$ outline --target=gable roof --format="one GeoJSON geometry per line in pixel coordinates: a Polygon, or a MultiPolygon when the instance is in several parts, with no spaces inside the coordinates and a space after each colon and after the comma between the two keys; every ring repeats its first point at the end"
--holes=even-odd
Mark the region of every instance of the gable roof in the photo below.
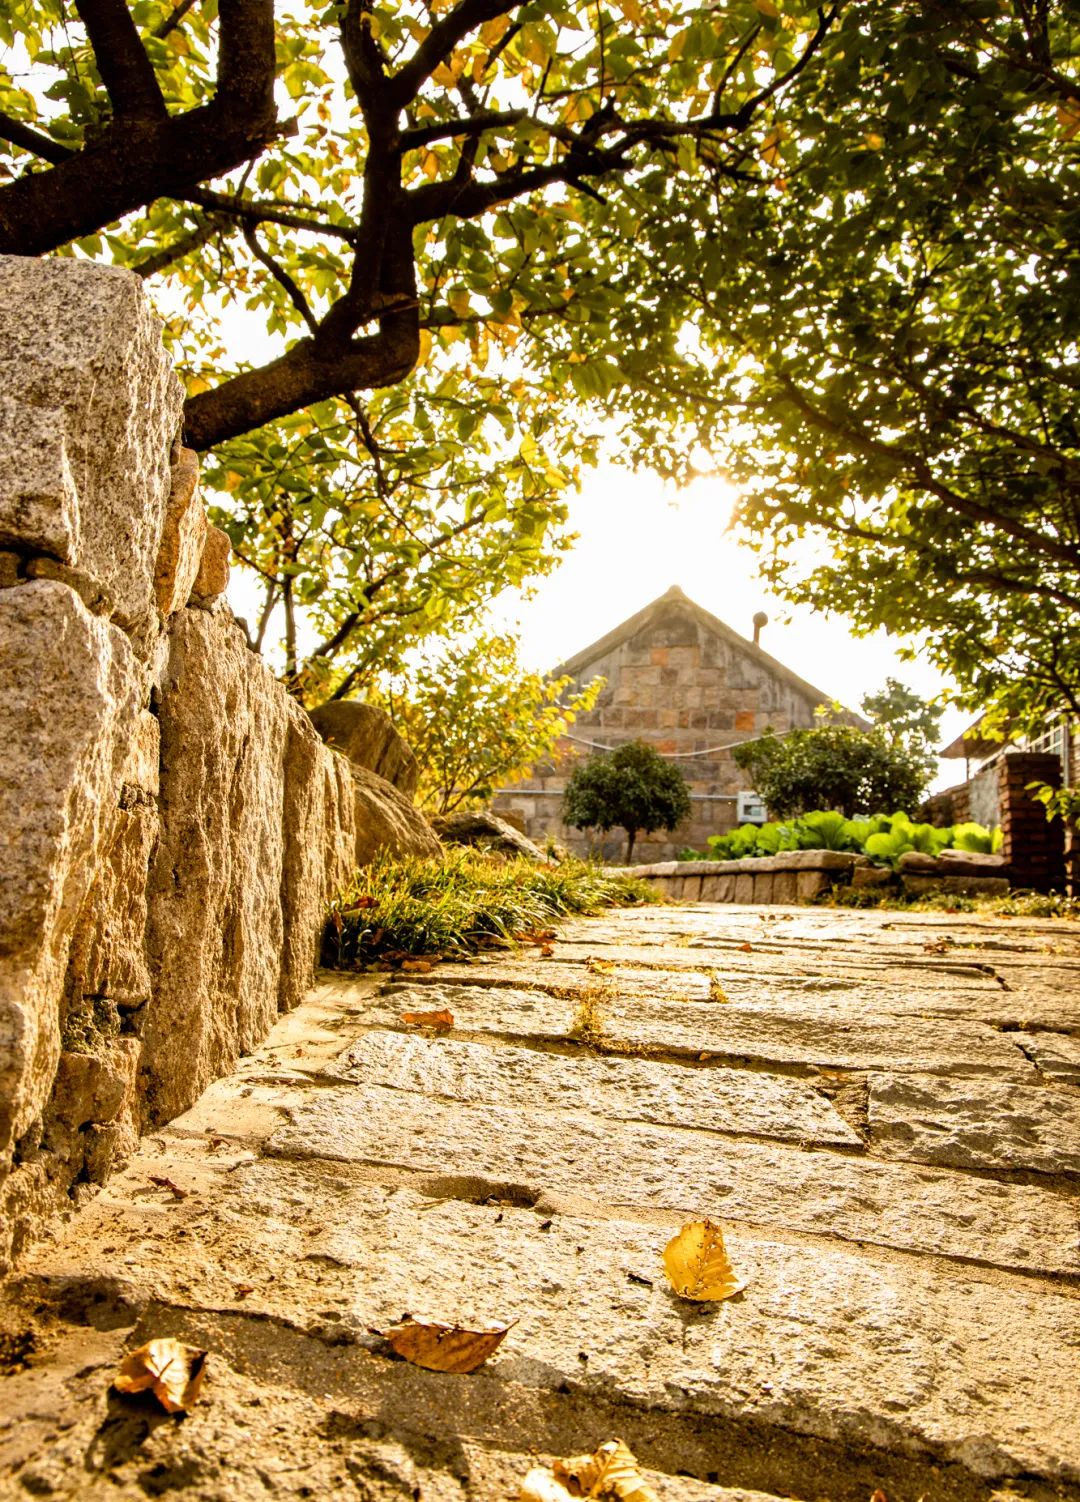
{"type": "MultiPolygon", "coordinates": [[[[831,696],[807,682],[761,648],[689,598],[679,586],[674,586],[610,632],[553,669],[554,676],[569,675],[577,679],[590,663],[612,651],[659,617],[666,608],[675,604],[707,630],[738,649],[768,672],[786,683],[816,706],[831,703],[831,696]]],[[[868,722],[850,710],[845,712],[854,724],[865,727],[868,722]]]]}

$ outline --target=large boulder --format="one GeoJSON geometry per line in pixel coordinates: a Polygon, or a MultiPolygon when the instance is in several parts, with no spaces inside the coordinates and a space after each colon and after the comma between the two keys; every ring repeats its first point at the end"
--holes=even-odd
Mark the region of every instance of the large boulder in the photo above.
{"type": "Polygon", "coordinates": [[[399,855],[438,857],[441,846],[430,825],[405,794],[381,777],[365,768],[356,765],[352,770],[356,812],[355,823],[355,863],[357,867],[368,864],[381,850],[388,849],[399,855]]]}
{"type": "Polygon", "coordinates": [[[419,766],[411,749],[397,730],[389,716],[380,708],[358,701],[342,700],[328,702],[310,711],[311,720],[325,742],[343,754],[356,766],[373,772],[389,782],[409,799],[414,796],[419,779],[419,766]]]}
{"type": "Polygon", "coordinates": [[[40,579],[0,593],[0,823],[0,1181],[17,1143],[39,1116],[51,1090],[61,1051],[60,999],[70,940],[101,852],[113,836],[118,793],[144,690],[143,676],[124,633],[88,612],[78,597],[62,583],[40,579]]]}
{"type": "Polygon", "coordinates": [[[536,861],[546,861],[547,857],[535,843],[505,820],[487,810],[467,810],[432,818],[432,827],[443,844],[472,846],[510,856],[521,856],[536,861]]]}
{"type": "Polygon", "coordinates": [[[211,1081],[266,1035],[282,1004],[293,1006],[310,983],[324,903],[348,873],[354,814],[348,787],[319,761],[326,756],[301,709],[248,647],[239,626],[228,616],[185,609],[170,627],[168,662],[160,687],[161,762],[160,783],[161,830],[149,873],[147,946],[152,993],[142,1021],[142,1088],[146,1122],[162,1122],[186,1108],[211,1081]],[[336,827],[344,825],[348,836],[339,842],[336,827]]]}
{"type": "Polygon", "coordinates": [[[71,259],[39,259],[0,256],[0,388],[7,401],[0,417],[0,545],[47,553],[97,582],[111,598],[117,622],[127,627],[147,621],[154,609],[154,574],[172,483],[170,460],[181,419],[182,391],[162,343],[160,320],[152,313],[139,278],[129,271],[71,259]]]}

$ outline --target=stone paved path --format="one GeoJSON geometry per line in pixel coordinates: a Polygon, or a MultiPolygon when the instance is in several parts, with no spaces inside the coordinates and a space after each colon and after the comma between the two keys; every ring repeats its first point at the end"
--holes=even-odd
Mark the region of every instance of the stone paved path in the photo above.
{"type": "Polygon", "coordinates": [[[165,1131],[26,1263],[11,1288],[0,1351],[14,1371],[0,1381],[0,1496],[17,1498],[362,1498],[379,1502],[512,1500],[533,1455],[575,1454],[621,1434],[671,1502],[897,1502],[1080,1498],[1080,929],[1063,923],[812,910],[667,907],[566,925],[550,959],[531,953],[402,977],[329,975],[258,1051],[165,1131]],[[495,1359],[471,1377],[432,1374],[390,1358],[372,1332],[408,1311],[454,1320],[517,1319],[495,1359]],[[206,1396],[185,1420],[108,1391],[124,1348],[170,1333],[211,1350],[206,1396]],[[659,1252],[684,1220],[701,1213],[721,1220],[746,1292],[721,1305],[687,1305],[666,1287],[659,1252]],[[455,1029],[438,1036],[404,1026],[402,1011],[450,1007],[455,1029]]]}

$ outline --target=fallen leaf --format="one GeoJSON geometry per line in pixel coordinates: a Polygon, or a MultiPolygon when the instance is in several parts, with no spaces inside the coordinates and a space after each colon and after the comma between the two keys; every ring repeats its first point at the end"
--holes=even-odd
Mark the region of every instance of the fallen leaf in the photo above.
{"type": "Polygon", "coordinates": [[[471,1330],[455,1325],[417,1319],[406,1314],[401,1322],[385,1331],[372,1330],[387,1341],[395,1353],[411,1363],[429,1370],[458,1373],[473,1372],[492,1355],[516,1320],[503,1323],[494,1322],[480,1330],[471,1330]]]}
{"type": "Polygon", "coordinates": [[[552,945],[548,943],[545,943],[540,946],[540,954],[542,958],[548,958],[552,957],[554,950],[552,945]]]}
{"type": "Polygon", "coordinates": [[[613,971],[615,967],[614,961],[595,958],[591,957],[586,960],[586,969],[594,972],[605,973],[613,971]]]}
{"type": "Polygon", "coordinates": [[[235,1285],[234,1292],[234,1297],[238,1299],[245,1298],[254,1291],[254,1285],[243,1284],[235,1285]]]}
{"type": "Polygon", "coordinates": [[[403,1021],[408,1024],[437,1028],[450,1028],[454,1026],[454,1015],[448,1008],[436,1011],[424,1012],[406,1012],[401,1014],[403,1021]]]}
{"type": "Polygon", "coordinates": [[[640,1472],[636,1458],[623,1441],[616,1439],[604,1443],[592,1454],[555,1461],[553,1467],[554,1478],[563,1484],[570,1496],[595,1498],[614,1497],[623,1502],[659,1502],[657,1494],[645,1481],[640,1472]]]}
{"type": "Polygon", "coordinates": [[[753,945],[749,942],[743,942],[737,946],[740,951],[745,952],[753,952],[753,945]]]}
{"type": "Polygon", "coordinates": [[[151,1340],[125,1357],[113,1384],[117,1391],[127,1394],[150,1390],[168,1413],[185,1412],[197,1401],[205,1372],[207,1352],[186,1345],[171,1336],[151,1340]]]}
{"type": "Polygon", "coordinates": [[[149,1182],[158,1187],[167,1189],[180,1201],[188,1196],[188,1191],[184,1190],[168,1177],[156,1175],[149,1175],[149,1182]]]}
{"type": "Polygon", "coordinates": [[[741,1291],[746,1285],[736,1274],[725,1249],[721,1228],[707,1219],[689,1223],[666,1245],[663,1255],[664,1266],[672,1286],[680,1296],[698,1301],[718,1301],[726,1299],[741,1291]]]}
{"type": "Polygon", "coordinates": [[[432,960],[417,958],[412,959],[407,959],[402,962],[401,968],[406,971],[421,973],[429,973],[433,968],[432,960]]]}

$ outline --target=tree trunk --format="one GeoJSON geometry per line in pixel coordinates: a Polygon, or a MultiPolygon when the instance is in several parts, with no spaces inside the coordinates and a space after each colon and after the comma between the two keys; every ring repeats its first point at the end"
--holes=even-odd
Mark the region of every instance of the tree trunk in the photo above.
{"type": "Polygon", "coordinates": [[[625,865],[631,865],[632,854],[636,836],[636,829],[627,829],[628,837],[625,859],[625,865]]]}

